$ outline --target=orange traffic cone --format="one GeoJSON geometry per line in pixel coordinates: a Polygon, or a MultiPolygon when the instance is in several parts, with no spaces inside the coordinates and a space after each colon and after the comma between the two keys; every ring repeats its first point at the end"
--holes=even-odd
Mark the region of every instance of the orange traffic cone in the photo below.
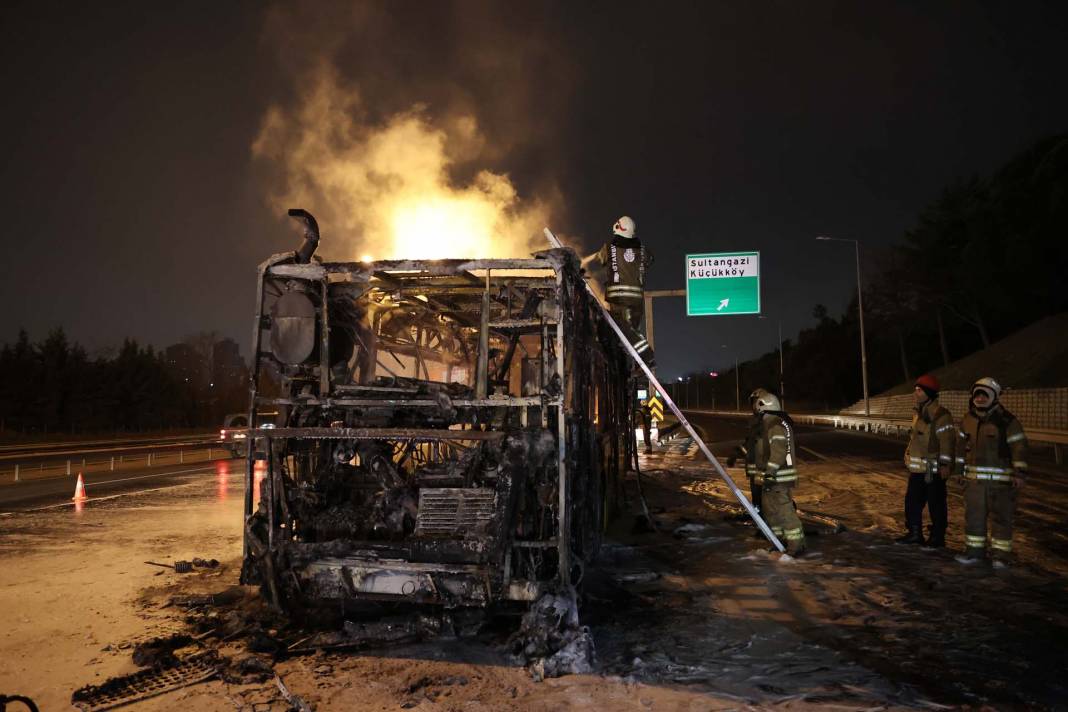
{"type": "Polygon", "coordinates": [[[79,502],[86,501],[88,498],[86,494],[82,473],[79,472],[75,492],[72,501],[79,502]]]}

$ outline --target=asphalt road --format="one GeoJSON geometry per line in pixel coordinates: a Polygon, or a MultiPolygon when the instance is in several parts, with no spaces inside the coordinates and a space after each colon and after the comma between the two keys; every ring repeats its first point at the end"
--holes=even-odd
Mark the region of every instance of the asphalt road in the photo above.
{"type": "MultiPolygon", "coordinates": [[[[92,499],[96,499],[171,486],[199,479],[210,479],[220,474],[240,472],[243,467],[243,459],[224,459],[220,460],[148,468],[128,469],[121,472],[107,472],[91,473],[84,476],[87,495],[92,499]]],[[[0,513],[29,511],[43,508],[70,505],[76,482],[76,477],[57,477],[0,485],[0,513]]]]}

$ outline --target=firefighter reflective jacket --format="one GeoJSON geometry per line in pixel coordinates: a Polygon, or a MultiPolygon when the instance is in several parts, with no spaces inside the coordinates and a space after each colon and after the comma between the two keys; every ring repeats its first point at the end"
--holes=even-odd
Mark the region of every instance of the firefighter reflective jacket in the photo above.
{"type": "Polygon", "coordinates": [[[781,484],[791,484],[797,481],[796,459],[793,423],[784,412],[765,412],[759,423],[759,436],[755,439],[754,460],[758,481],[762,480],[764,485],[781,484]]]}
{"type": "Polygon", "coordinates": [[[645,270],[647,265],[652,262],[651,258],[638,238],[627,238],[616,235],[610,242],[606,243],[597,256],[606,269],[606,301],[617,303],[642,303],[643,297],[645,270]]]}
{"type": "Polygon", "coordinates": [[[941,465],[953,470],[955,447],[958,439],[957,430],[950,412],[939,404],[937,400],[930,400],[922,406],[914,416],[908,445],[905,456],[905,463],[909,472],[914,474],[935,472],[941,465]]]}
{"type": "Polygon", "coordinates": [[[1019,420],[998,403],[982,415],[971,408],[962,421],[961,436],[963,443],[963,452],[959,453],[957,460],[962,467],[964,478],[980,481],[1012,482],[1014,474],[1024,474],[1027,469],[1027,442],[1023,427],[1019,420]]]}

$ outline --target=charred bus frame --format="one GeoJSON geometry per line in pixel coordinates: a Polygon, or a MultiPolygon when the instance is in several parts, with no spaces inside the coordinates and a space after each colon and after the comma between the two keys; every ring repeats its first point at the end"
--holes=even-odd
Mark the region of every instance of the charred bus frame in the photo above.
{"type": "Polygon", "coordinates": [[[312,260],[313,248],[274,256],[259,268],[249,423],[263,410],[279,412],[277,426],[256,428],[246,462],[244,583],[261,583],[270,601],[282,607],[364,599],[483,607],[501,601],[532,601],[545,590],[574,585],[598,549],[605,522],[622,498],[622,475],[634,452],[629,361],[582,285],[578,261],[569,250],[547,250],[530,259],[412,260],[325,263],[312,260]]]}

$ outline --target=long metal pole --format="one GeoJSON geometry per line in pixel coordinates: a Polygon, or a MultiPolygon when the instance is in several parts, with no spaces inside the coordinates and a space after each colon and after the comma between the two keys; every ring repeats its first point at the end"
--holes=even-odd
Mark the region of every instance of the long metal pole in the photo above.
{"type": "Polygon", "coordinates": [[[740,373],[738,359],[736,354],[735,360],[736,382],[736,411],[741,412],[740,403],[740,373]]]}
{"type": "Polygon", "coordinates": [[[855,246],[858,301],[860,336],[860,341],[862,368],[862,378],[863,392],[865,407],[865,416],[870,418],[870,406],[866,352],[864,321],[861,280],[859,253],[859,241],[854,241],[855,246]]]}
{"type": "Polygon", "coordinates": [[[784,360],[781,330],[781,320],[778,320],[778,327],[779,354],[780,358],[780,401],[785,411],[784,375],[784,360]]]}
{"type": "MultiPolygon", "coordinates": [[[[597,298],[587,282],[586,287],[591,297],[600,309],[604,320],[616,334],[621,344],[634,361],[664,396],[666,403],[688,433],[725,483],[764,535],[778,551],[785,552],[785,547],[727,473],[671,397],[667,393],[626,337],[608,311],[597,298]]],[[[563,243],[546,227],[544,233],[554,247],[561,248],[563,243]]]]}

